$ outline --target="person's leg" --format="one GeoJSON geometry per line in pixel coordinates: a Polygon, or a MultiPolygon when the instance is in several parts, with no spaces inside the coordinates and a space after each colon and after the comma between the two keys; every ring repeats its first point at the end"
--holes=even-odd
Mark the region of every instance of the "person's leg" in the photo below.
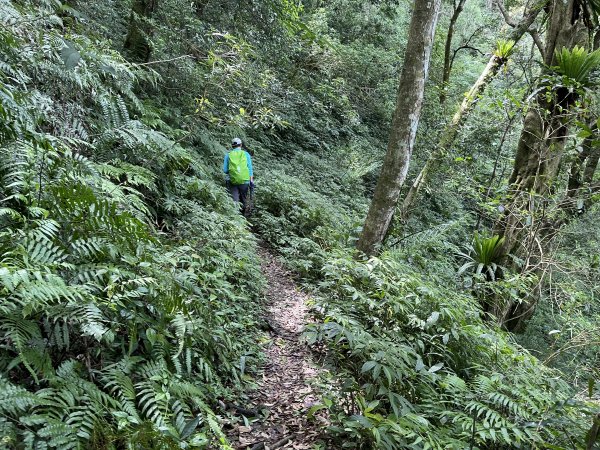
{"type": "Polygon", "coordinates": [[[248,198],[249,188],[249,184],[243,184],[245,185],[240,185],[238,186],[239,190],[239,197],[241,200],[241,211],[243,215],[245,215],[247,202],[248,198]]]}
{"type": "Polygon", "coordinates": [[[229,187],[230,193],[234,201],[234,202],[238,203],[240,200],[240,195],[239,186],[237,185],[230,184],[229,187]]]}

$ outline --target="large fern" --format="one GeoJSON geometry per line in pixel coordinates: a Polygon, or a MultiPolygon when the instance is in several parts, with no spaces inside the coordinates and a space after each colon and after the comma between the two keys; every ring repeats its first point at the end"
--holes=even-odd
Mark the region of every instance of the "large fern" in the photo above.
{"type": "Polygon", "coordinates": [[[166,135],[134,117],[143,116],[144,106],[134,93],[136,82],[154,83],[156,73],[130,65],[104,42],[79,35],[74,28],[66,39],[62,20],[72,11],[56,2],[39,1],[28,4],[0,0],[0,397],[0,428],[6,445],[32,448],[171,447],[189,442],[228,447],[211,406],[242,381],[237,366],[241,356],[257,348],[249,332],[256,320],[247,304],[258,299],[259,273],[253,264],[251,250],[242,253],[221,234],[228,231],[252,248],[252,243],[235,214],[217,214],[214,210],[226,197],[206,178],[194,154],[166,135]],[[256,285],[235,287],[233,280],[251,279],[256,285]],[[234,255],[245,263],[229,268],[234,255]]]}

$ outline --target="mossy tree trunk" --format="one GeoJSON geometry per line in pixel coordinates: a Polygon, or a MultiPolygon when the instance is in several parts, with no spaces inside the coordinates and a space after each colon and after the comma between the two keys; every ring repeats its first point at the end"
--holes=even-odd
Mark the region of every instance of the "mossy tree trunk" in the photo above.
{"type": "MultiPolygon", "coordinates": [[[[588,118],[587,130],[589,135],[584,138],[581,151],[571,165],[568,182],[567,191],[561,207],[566,213],[566,217],[573,217],[575,214],[584,212],[591,204],[592,196],[600,191],[600,186],[593,184],[593,179],[600,160],[599,129],[600,120],[595,117],[590,120],[588,118]]],[[[593,51],[600,49],[600,31],[597,30],[593,39],[593,51]]],[[[557,226],[561,226],[567,219],[557,222],[557,226]]]]}
{"type": "MultiPolygon", "coordinates": [[[[517,147],[512,173],[508,181],[509,191],[505,201],[503,217],[496,225],[496,233],[504,237],[503,254],[518,257],[522,262],[520,269],[523,273],[536,273],[541,275],[545,256],[552,233],[545,227],[548,223],[548,196],[553,192],[568,134],[569,110],[577,99],[577,95],[564,88],[550,87],[535,97],[523,120],[523,127],[517,147]]],[[[572,47],[585,42],[585,34],[576,10],[578,4],[577,0],[555,1],[549,3],[550,8],[544,50],[544,62],[547,67],[556,65],[555,50],[572,47]]],[[[534,311],[539,295],[534,293],[518,302],[496,300],[494,312],[500,323],[508,330],[518,332],[523,330],[534,311]]]]}
{"type": "Polygon", "coordinates": [[[595,122],[588,125],[591,133],[583,140],[580,152],[572,163],[569,174],[567,190],[564,200],[561,202],[560,207],[565,213],[565,217],[559,219],[555,227],[557,228],[567,222],[567,217],[571,217],[582,212],[590,206],[591,200],[591,196],[596,193],[597,187],[593,185],[593,178],[599,163],[600,157],[600,147],[598,144],[597,126],[595,122]]]}
{"type": "Polygon", "coordinates": [[[404,61],[387,149],[382,169],[357,247],[362,252],[370,256],[377,252],[386,234],[397,204],[401,188],[406,178],[414,144],[422,106],[425,82],[427,78],[436,25],[442,0],[415,0],[412,15],[404,61]]]}
{"type": "Polygon", "coordinates": [[[139,62],[149,62],[152,50],[149,38],[152,34],[152,29],[148,22],[152,15],[156,10],[158,6],[158,0],[133,0],[128,33],[125,40],[124,47],[128,52],[133,60],[139,62]]]}
{"type": "MultiPolygon", "coordinates": [[[[444,156],[451,148],[459,131],[483,93],[508,59],[493,53],[486,66],[461,103],[450,122],[445,127],[436,146],[428,158],[425,164],[411,185],[403,200],[400,210],[400,219],[404,221],[408,219],[417,199],[419,192],[428,181],[431,171],[440,164],[444,156]]],[[[509,37],[515,43],[519,41],[533,23],[544,5],[539,4],[526,13],[520,22],[516,24],[509,37]]]]}

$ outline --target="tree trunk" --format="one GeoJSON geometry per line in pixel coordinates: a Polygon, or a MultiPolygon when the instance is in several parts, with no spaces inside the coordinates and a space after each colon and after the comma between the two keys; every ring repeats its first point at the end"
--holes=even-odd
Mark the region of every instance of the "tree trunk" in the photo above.
{"type": "MultiPolygon", "coordinates": [[[[585,137],[582,146],[582,150],[575,161],[572,163],[569,175],[567,190],[565,197],[561,205],[562,209],[566,210],[569,216],[573,216],[575,212],[582,212],[589,207],[591,201],[591,197],[595,190],[595,186],[592,186],[593,178],[599,163],[600,157],[600,146],[597,144],[598,140],[598,121],[593,119],[587,125],[590,135],[585,137]]],[[[600,31],[596,31],[592,41],[594,52],[600,48],[600,31]]],[[[560,223],[559,226],[564,224],[560,223]]]]}
{"type": "Polygon", "coordinates": [[[442,84],[439,98],[441,103],[445,102],[447,94],[447,89],[452,66],[451,53],[452,41],[456,23],[464,7],[466,0],[459,0],[458,4],[455,4],[453,13],[450,20],[445,44],[444,61],[442,77],[442,84]]]}
{"type": "MultiPolygon", "coordinates": [[[[570,93],[564,88],[554,89],[551,96],[547,96],[545,91],[538,94],[524,118],[522,131],[517,148],[513,170],[509,180],[509,189],[503,217],[496,226],[496,233],[504,237],[503,253],[519,257],[523,262],[521,269],[522,273],[541,273],[544,252],[548,250],[551,234],[547,232],[545,224],[549,223],[547,212],[548,201],[546,197],[551,191],[557,177],[567,138],[567,112],[576,99],[576,95],[570,93]]],[[[580,24],[574,13],[576,0],[561,1],[555,0],[551,4],[546,35],[544,64],[548,67],[555,65],[555,51],[565,47],[570,48],[579,41],[582,36],[580,24]]],[[[527,321],[534,312],[538,296],[534,294],[518,302],[497,302],[495,314],[503,326],[510,331],[520,332],[524,329],[527,321]]]]}
{"type": "Polygon", "coordinates": [[[141,62],[149,62],[152,48],[147,37],[151,35],[151,29],[148,25],[147,21],[156,9],[158,4],[158,0],[133,0],[132,9],[128,33],[125,40],[124,47],[129,53],[134,61],[141,62]]]}
{"type": "MultiPolygon", "coordinates": [[[[430,155],[422,169],[412,184],[403,201],[400,213],[400,220],[406,220],[410,214],[420,191],[425,184],[432,169],[439,164],[441,159],[452,146],[459,131],[480,97],[502,67],[508,59],[493,54],[485,68],[460,105],[449,124],[445,128],[436,147],[430,155]]],[[[519,41],[533,23],[544,5],[542,3],[526,13],[522,20],[515,26],[509,37],[515,43],[519,41]]]]}
{"type": "Polygon", "coordinates": [[[357,247],[361,251],[368,255],[374,255],[384,239],[397,204],[401,188],[406,178],[419,121],[423,98],[425,82],[427,77],[436,24],[439,15],[441,0],[415,0],[413,8],[408,40],[398,92],[395,111],[393,117],[387,150],[382,169],[357,247]]]}
{"type": "Polygon", "coordinates": [[[417,196],[419,192],[428,179],[429,174],[435,165],[439,164],[440,160],[452,146],[460,129],[486,87],[495,76],[505,62],[504,58],[493,55],[490,59],[486,67],[476,82],[465,97],[453,117],[451,121],[445,128],[435,148],[431,154],[417,177],[412,184],[403,201],[400,211],[400,217],[402,221],[407,219],[414,204],[417,196]]]}

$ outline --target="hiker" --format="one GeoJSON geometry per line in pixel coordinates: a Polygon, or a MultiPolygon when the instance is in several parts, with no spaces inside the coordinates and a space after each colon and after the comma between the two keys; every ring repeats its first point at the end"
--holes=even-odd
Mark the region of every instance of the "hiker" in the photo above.
{"type": "Polygon", "coordinates": [[[232,141],[232,149],[225,155],[223,167],[223,171],[226,177],[226,183],[234,201],[240,203],[240,212],[245,215],[250,188],[254,181],[252,162],[250,154],[246,151],[242,149],[242,140],[235,137],[232,141]]]}

